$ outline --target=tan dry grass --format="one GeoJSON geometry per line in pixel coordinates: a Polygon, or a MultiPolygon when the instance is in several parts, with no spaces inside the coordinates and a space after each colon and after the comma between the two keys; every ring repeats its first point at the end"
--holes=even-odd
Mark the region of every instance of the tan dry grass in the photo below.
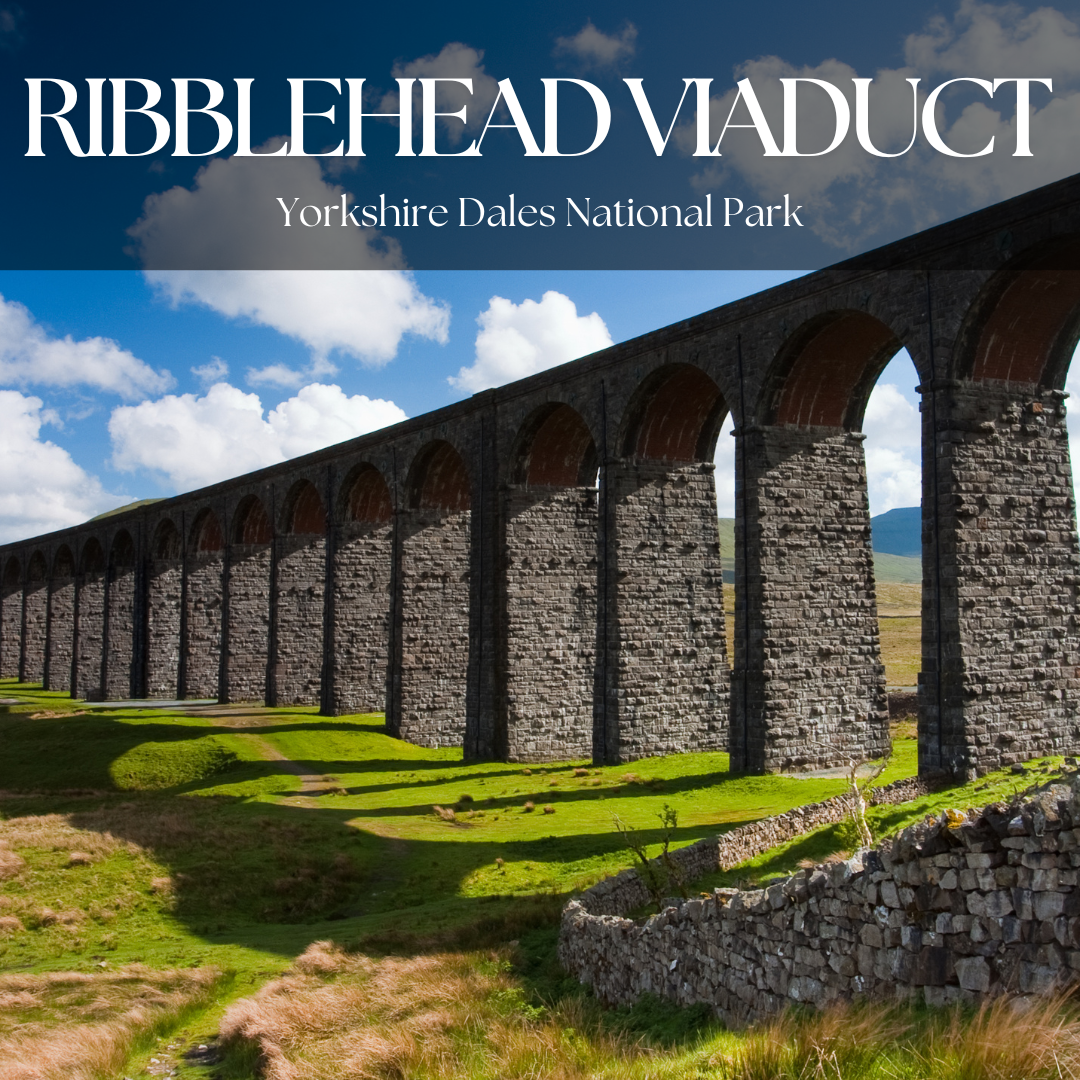
{"type": "Polygon", "coordinates": [[[116,1075],[124,1066],[136,1041],[170,1025],[186,1010],[209,1000],[222,975],[214,967],[176,971],[156,971],[135,963],[113,972],[90,973],[74,972],[0,975],[0,1080],[92,1080],[103,1075],[116,1075]]]}
{"type": "Polygon", "coordinates": [[[530,1077],[577,1080],[593,1075],[598,1053],[608,1065],[628,1064],[646,1054],[639,1046],[611,1035],[597,1035],[586,1042],[573,1036],[583,1023],[576,1002],[568,1002],[550,1015],[529,1007],[508,971],[506,951],[482,954],[444,953],[381,960],[343,953],[327,942],[318,942],[298,959],[290,972],[228,1008],[220,1028],[225,1044],[257,1046],[265,1080],[360,1080],[413,1077],[449,1080],[464,1077],[498,1077],[502,1080],[530,1077]]]}
{"type": "Polygon", "coordinates": [[[897,1077],[931,1077],[935,1080],[1053,1080],[1080,1077],[1080,1017],[1073,1002],[1058,997],[1038,1000],[999,998],[974,1012],[951,1010],[928,1015],[888,1006],[835,1007],[815,1014],[789,1012],[750,1031],[714,1056],[710,1062],[719,1077],[728,1080],[873,1080],[897,1077]]]}

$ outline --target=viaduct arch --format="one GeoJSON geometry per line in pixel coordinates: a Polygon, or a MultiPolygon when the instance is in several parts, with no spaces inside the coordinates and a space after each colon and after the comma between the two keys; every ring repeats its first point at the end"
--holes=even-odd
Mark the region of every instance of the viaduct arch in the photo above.
{"type": "Polygon", "coordinates": [[[1080,737],[1080,558],[1065,419],[1064,378],[1080,332],[1080,177],[1074,177],[573,362],[337,446],[198,491],[0,548],[0,676],[29,678],[84,698],[153,696],[318,704],[325,714],[384,709],[391,733],[424,745],[463,745],[468,757],[524,761],[591,756],[604,763],[691,749],[731,749],[733,768],[756,772],[833,765],[879,751],[887,734],[861,429],[868,393],[890,357],[903,345],[919,370],[923,435],[923,650],[920,680],[920,770],[971,776],[1040,752],[1075,750],[1080,737]],[[735,654],[727,656],[711,459],[722,421],[732,415],[736,445],[735,654]]]}

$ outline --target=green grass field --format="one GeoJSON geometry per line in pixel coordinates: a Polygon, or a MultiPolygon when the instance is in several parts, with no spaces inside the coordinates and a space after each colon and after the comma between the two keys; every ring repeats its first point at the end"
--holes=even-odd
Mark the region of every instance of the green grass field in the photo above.
{"type": "MultiPolygon", "coordinates": [[[[519,974],[530,993],[569,993],[552,965],[556,923],[564,898],[633,863],[612,824],[614,815],[660,839],[656,815],[666,803],[678,811],[677,847],[733,826],[842,792],[843,780],[734,776],[723,753],[677,755],[598,769],[585,762],[527,767],[497,763],[464,764],[459,751],[421,749],[386,736],[381,716],[323,718],[306,709],[263,709],[212,717],[149,709],[100,710],[8,680],[0,683],[0,696],[19,696],[28,702],[0,719],[0,969],[8,973],[95,972],[137,963],[159,971],[214,967],[222,974],[212,1002],[180,1007],[168,1037],[179,1045],[211,1036],[226,1005],[277,976],[314,941],[330,939],[370,951],[415,954],[436,946],[466,948],[521,941],[519,974]]],[[[724,880],[760,880],[849,845],[842,827],[804,838],[724,876],[724,880]]],[[[944,805],[980,801],[1015,788],[1016,778],[1003,775],[904,807],[874,811],[876,827],[893,829],[944,805]]],[[[915,740],[900,737],[883,783],[915,772],[915,740]]],[[[145,1040],[136,1046],[127,1076],[148,1061],[145,1040]]],[[[179,1065],[181,1076],[209,1075],[201,1065],[179,1065]]]]}

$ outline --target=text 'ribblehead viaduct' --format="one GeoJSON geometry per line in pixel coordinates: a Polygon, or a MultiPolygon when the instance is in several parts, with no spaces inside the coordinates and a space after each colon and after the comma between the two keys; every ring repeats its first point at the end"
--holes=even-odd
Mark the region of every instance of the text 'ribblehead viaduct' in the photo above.
{"type": "Polygon", "coordinates": [[[612,763],[660,753],[730,748],[733,768],[757,772],[828,766],[878,753],[887,745],[887,700],[880,656],[861,425],[869,392],[891,356],[906,346],[919,373],[923,438],[923,628],[919,747],[921,771],[972,775],[1035,754],[1061,752],[1080,743],[1080,563],[1062,387],[1080,332],[1080,180],[1075,177],[560,367],[298,460],[71,529],[0,548],[0,672],[90,699],[177,697],[319,705],[325,714],[385,710],[389,732],[423,746],[463,746],[466,756],[526,762],[590,757],[612,763]],[[727,656],[712,461],[721,423],[733,413],[736,443],[735,655],[727,656]]]}

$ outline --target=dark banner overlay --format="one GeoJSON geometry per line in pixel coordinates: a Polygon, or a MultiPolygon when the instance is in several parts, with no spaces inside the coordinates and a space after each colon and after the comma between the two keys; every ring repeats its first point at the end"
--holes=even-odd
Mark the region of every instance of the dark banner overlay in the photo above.
{"type": "Polygon", "coordinates": [[[351,5],[322,8],[192,4],[149,18],[144,5],[0,5],[0,140],[6,221],[0,251],[3,268],[287,269],[316,268],[517,269],[810,268],[827,264],[1080,171],[1080,75],[1067,47],[1075,26],[1052,10],[993,9],[969,2],[945,13],[928,3],[872,16],[863,4],[795,5],[683,4],[676,18],[654,5],[598,5],[586,20],[578,5],[554,3],[507,12],[492,5],[469,5],[467,12],[351,5]]]}

